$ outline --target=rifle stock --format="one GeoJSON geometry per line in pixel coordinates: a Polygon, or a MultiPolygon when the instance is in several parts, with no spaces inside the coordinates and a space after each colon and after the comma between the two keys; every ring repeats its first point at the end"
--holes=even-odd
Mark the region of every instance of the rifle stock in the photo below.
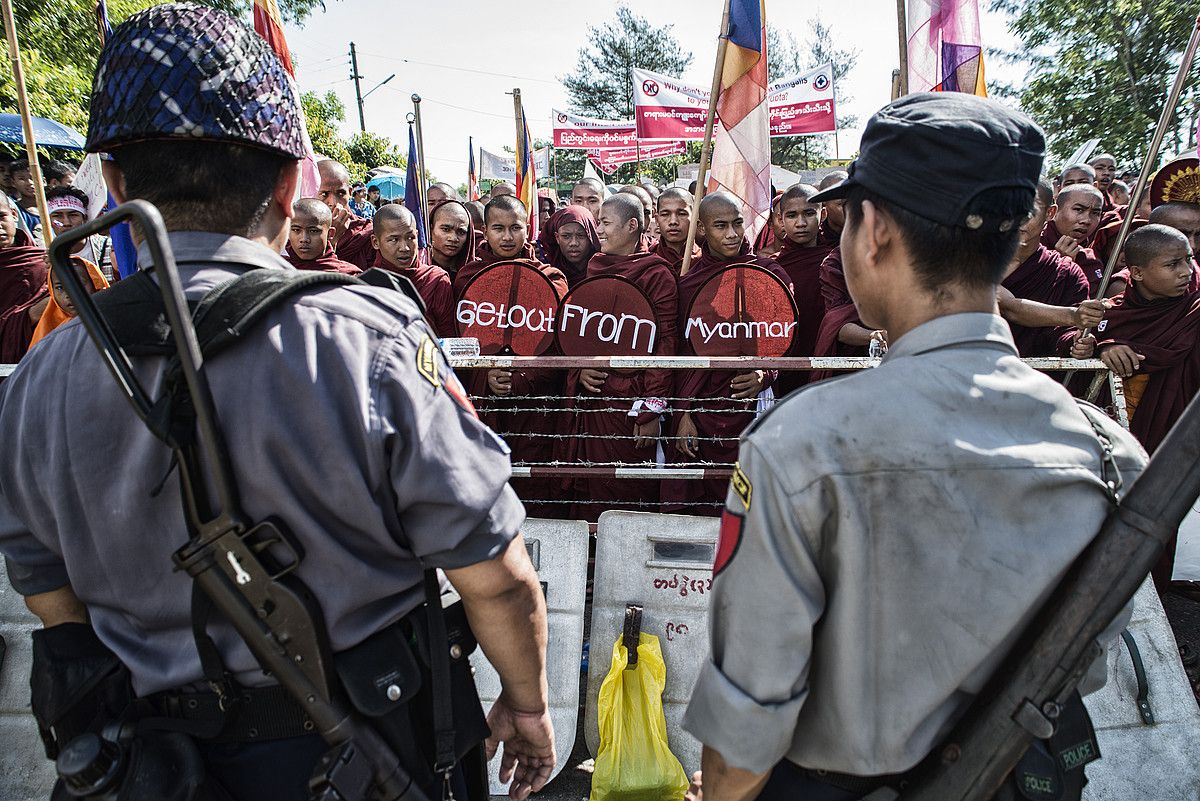
{"type": "Polygon", "coordinates": [[[1096,640],[1133,596],[1200,493],[1200,399],[1194,398],[1122,501],[1108,517],[1098,534],[1048,601],[989,685],[940,748],[942,758],[937,768],[922,776],[901,797],[903,801],[983,801],[992,797],[1036,735],[1028,729],[1053,728],[1054,705],[1063,702],[1077,684],[1096,652],[1096,640]]]}

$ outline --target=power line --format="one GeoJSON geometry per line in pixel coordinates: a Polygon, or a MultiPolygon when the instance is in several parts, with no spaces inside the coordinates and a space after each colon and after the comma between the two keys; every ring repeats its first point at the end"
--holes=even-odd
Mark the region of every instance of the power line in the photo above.
{"type": "Polygon", "coordinates": [[[486,76],[507,78],[516,80],[537,82],[555,85],[560,85],[559,81],[542,78],[487,71],[451,65],[440,64],[390,56],[364,51],[360,51],[363,55],[410,64],[436,68],[453,70],[486,76]]]}

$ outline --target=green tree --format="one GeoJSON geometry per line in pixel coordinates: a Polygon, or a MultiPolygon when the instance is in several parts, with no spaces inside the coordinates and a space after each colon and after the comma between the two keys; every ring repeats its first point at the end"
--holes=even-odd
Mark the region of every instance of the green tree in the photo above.
{"type": "MultiPolygon", "coordinates": [[[[571,110],[584,115],[609,120],[630,119],[633,113],[633,90],[631,71],[635,67],[678,77],[693,61],[692,53],[684,50],[674,35],[672,25],[655,27],[646,19],[636,15],[626,4],[617,8],[615,19],[599,26],[589,26],[586,46],[580,49],[574,73],[561,79],[569,98],[571,110]]],[[[585,152],[576,150],[559,150],[559,176],[572,181],[582,176],[585,152]]],[[[662,174],[673,177],[675,168],[683,159],[673,158],[643,164],[643,174],[662,174]]],[[[635,179],[635,165],[626,165],[613,176],[605,176],[610,182],[629,183],[635,179]]]]}
{"type": "Polygon", "coordinates": [[[301,101],[314,151],[319,155],[334,159],[345,165],[354,181],[362,181],[370,169],[381,166],[407,167],[407,160],[389,139],[370,132],[356,134],[348,141],[342,138],[338,130],[339,123],[345,122],[346,112],[345,106],[335,92],[331,90],[322,95],[310,91],[302,94],[301,101]]]}
{"type": "MultiPolygon", "coordinates": [[[[100,50],[92,0],[14,0],[14,11],[31,110],[34,115],[48,117],[81,131],[86,129],[93,72],[100,50]]],[[[17,110],[16,90],[7,48],[3,47],[4,58],[0,63],[0,109],[17,110]]],[[[156,4],[160,0],[110,0],[108,6],[111,23],[115,26],[131,14],[156,4]]],[[[321,0],[281,0],[280,5],[284,18],[297,23],[303,22],[316,7],[321,4],[321,0]]],[[[207,4],[227,11],[249,21],[252,0],[209,0],[207,4]]]]}
{"type": "MultiPolygon", "coordinates": [[[[859,52],[856,48],[846,49],[835,46],[833,30],[817,19],[810,21],[809,49],[806,53],[800,49],[793,33],[784,34],[768,23],[769,80],[773,82],[792,77],[826,63],[833,63],[835,110],[843,109],[852,98],[841,89],[845,77],[858,61],[859,52]]],[[[800,137],[784,137],[772,139],[772,163],[794,171],[826,166],[832,155],[833,135],[811,135],[800,137]]],[[[850,128],[857,124],[857,117],[839,112],[837,116],[837,129],[850,128]]]]}
{"type": "MultiPolygon", "coordinates": [[[[989,84],[996,94],[1011,96],[1048,131],[1051,160],[1060,163],[1084,141],[1099,137],[1102,149],[1114,154],[1122,164],[1138,165],[1143,159],[1195,20],[1195,8],[1185,3],[1156,2],[1152,0],[1113,0],[1100,6],[1069,0],[992,0],[991,9],[1010,14],[1009,29],[1021,42],[1018,53],[997,54],[1027,66],[1025,80],[1018,86],[989,84]]],[[[1166,151],[1182,150],[1192,121],[1180,118],[1178,109],[1194,109],[1199,96],[1195,63],[1175,115],[1169,123],[1166,151]]]]}
{"type": "Polygon", "coordinates": [[[368,131],[355,133],[347,143],[346,148],[351,158],[357,163],[363,166],[364,171],[382,166],[399,167],[407,167],[407,161],[398,148],[389,138],[368,131]]]}

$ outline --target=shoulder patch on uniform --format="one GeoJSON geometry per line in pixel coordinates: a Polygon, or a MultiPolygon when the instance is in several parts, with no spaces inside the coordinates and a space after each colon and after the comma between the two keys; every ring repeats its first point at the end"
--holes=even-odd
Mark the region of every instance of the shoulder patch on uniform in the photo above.
{"type": "Polygon", "coordinates": [[[724,509],[721,518],[718,545],[714,560],[713,572],[714,578],[724,570],[732,560],[738,551],[741,542],[745,519],[743,515],[724,509]]]}
{"type": "Polygon", "coordinates": [[[743,506],[746,511],[750,509],[753,491],[752,484],[738,463],[735,467],[731,477],[731,487],[735,493],[742,502],[743,506]]]}
{"type": "Polygon", "coordinates": [[[418,372],[436,388],[441,386],[438,363],[438,349],[436,344],[429,335],[424,335],[416,352],[416,367],[418,372]]]}

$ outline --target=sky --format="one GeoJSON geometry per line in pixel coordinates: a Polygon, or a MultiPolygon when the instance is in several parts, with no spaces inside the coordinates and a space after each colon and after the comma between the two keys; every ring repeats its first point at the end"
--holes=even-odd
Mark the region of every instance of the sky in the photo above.
{"type": "MultiPolygon", "coordinates": [[[[564,1],[520,0],[512,3],[484,0],[326,0],[326,11],[317,10],[302,27],[286,26],[287,43],[295,56],[300,90],[335,91],[346,105],[345,135],[358,131],[358,118],[350,67],[350,41],[355,42],[362,85],[367,129],[386,136],[407,150],[407,116],[412,110],[411,94],[420,94],[426,167],[436,178],[457,186],[466,182],[469,135],[480,146],[497,153],[516,141],[511,90],[519,86],[534,138],[551,138],[551,108],[568,109],[567,94],[558,79],[574,72],[580,48],[587,44],[587,29],[613,20],[619,0],[564,1]],[[394,73],[388,84],[370,90],[394,73]]],[[[794,35],[803,53],[811,19],[820,18],[832,31],[837,47],[858,49],[859,60],[839,89],[849,99],[838,111],[859,116],[860,124],[890,99],[891,73],[899,64],[895,0],[766,0],[767,22],[794,35]]],[[[653,25],[674,24],[673,35],[694,58],[682,79],[706,87],[711,83],[723,0],[629,0],[628,5],[653,25]]],[[[1005,16],[983,11],[981,24],[984,46],[1011,48],[1005,16]]],[[[856,151],[860,128],[839,133],[839,153],[848,158],[856,151]]],[[[1016,79],[1015,69],[987,62],[987,76],[1016,79]]]]}

